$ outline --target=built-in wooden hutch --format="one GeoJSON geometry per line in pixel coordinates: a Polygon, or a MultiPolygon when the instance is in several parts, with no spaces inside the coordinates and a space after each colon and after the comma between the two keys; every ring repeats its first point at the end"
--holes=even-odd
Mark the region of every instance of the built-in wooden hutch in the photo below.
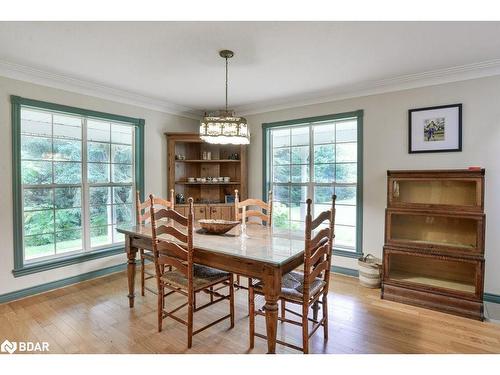
{"type": "Polygon", "coordinates": [[[483,302],[485,231],[484,196],[484,169],[468,170],[402,171],[388,171],[387,202],[383,264],[382,298],[395,301],[429,308],[480,320],[483,320],[483,302]]]}
{"type": "Polygon", "coordinates": [[[224,145],[210,144],[202,141],[197,133],[165,133],[167,138],[168,189],[174,189],[175,195],[182,194],[185,200],[184,204],[176,202],[176,210],[185,216],[187,205],[187,198],[192,197],[195,203],[194,208],[195,219],[215,219],[234,220],[234,203],[233,199],[236,188],[242,200],[247,198],[247,156],[246,145],[224,145]]]}

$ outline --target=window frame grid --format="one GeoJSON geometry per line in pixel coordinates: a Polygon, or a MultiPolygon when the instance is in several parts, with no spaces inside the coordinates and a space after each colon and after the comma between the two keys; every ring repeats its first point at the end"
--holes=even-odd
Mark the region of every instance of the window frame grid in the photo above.
{"type": "MultiPolygon", "coordinates": [[[[363,209],[362,205],[363,169],[363,110],[358,111],[279,122],[262,124],[263,134],[263,185],[262,196],[267,197],[268,192],[275,186],[289,186],[288,209],[289,227],[294,220],[291,220],[291,207],[290,203],[292,186],[306,186],[307,197],[314,197],[316,187],[331,187],[335,190],[342,187],[356,187],[356,203],[352,205],[338,203],[338,205],[356,207],[356,225],[336,224],[336,226],[355,228],[355,246],[353,247],[335,245],[333,253],[336,255],[355,258],[359,257],[362,253],[363,209]],[[309,182],[291,182],[291,167],[292,147],[292,129],[309,126],[309,164],[295,164],[299,165],[309,165],[309,182]],[[337,142],[336,130],[337,122],[352,119],[357,120],[356,141],[343,141],[337,142]],[[335,137],[334,142],[315,144],[314,137],[314,126],[323,123],[331,122],[335,124],[335,137]],[[357,144],[357,162],[347,161],[337,162],[337,144],[347,144],[352,142],[357,144]],[[334,145],[335,161],[331,163],[314,163],[314,146],[334,145]],[[336,164],[356,164],[356,182],[336,182],[337,169],[336,164]],[[334,182],[314,182],[314,165],[332,165],[334,169],[334,182]],[[271,132],[280,128],[289,130],[289,145],[273,148],[273,139],[271,132]],[[275,166],[289,166],[289,182],[274,182],[273,170],[275,166]],[[290,150],[289,160],[290,164],[274,164],[274,149],[286,149],[290,150]]],[[[312,205],[313,213],[316,202],[314,198],[312,205]]]]}
{"type": "MultiPolygon", "coordinates": [[[[141,119],[95,111],[36,100],[11,95],[12,146],[13,202],[14,260],[13,276],[18,277],[34,273],[122,253],[124,249],[124,243],[113,243],[90,249],[90,235],[88,199],[87,169],[86,157],[87,147],[86,123],[88,119],[95,119],[134,127],[132,143],[132,162],[132,183],[115,183],[111,182],[105,186],[112,187],[119,185],[131,186],[132,207],[135,203],[134,197],[137,190],[141,191],[141,200],[144,196],[144,129],[145,121],[141,119]],[[52,168],[51,184],[31,184],[23,185],[21,171],[21,108],[31,108],[35,110],[49,112],[51,116],[51,137],[41,136],[52,140],[51,148],[54,152],[54,117],[56,113],[68,116],[78,116],[82,118],[81,133],[81,167],[82,179],[80,184],[54,184],[54,158],[35,161],[51,161],[52,168]],[[24,189],[35,188],[45,189],[52,189],[52,208],[46,210],[51,210],[54,214],[55,221],[55,188],[80,188],[81,219],[82,243],[82,249],[78,250],[65,252],[63,256],[57,255],[56,250],[56,228],[54,223],[54,255],[47,257],[25,260],[24,247],[24,189]]],[[[114,239],[114,230],[113,219],[111,219],[112,238],[114,239]]],[[[111,149],[110,145],[110,178],[111,174],[111,149]]],[[[132,211],[131,216],[132,222],[136,219],[132,211]]],[[[63,159],[56,162],[65,162],[63,159]]]]}

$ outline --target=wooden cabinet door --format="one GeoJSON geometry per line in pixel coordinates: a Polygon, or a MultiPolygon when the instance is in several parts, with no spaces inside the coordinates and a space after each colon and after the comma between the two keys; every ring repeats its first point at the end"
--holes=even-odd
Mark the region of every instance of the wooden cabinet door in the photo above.
{"type": "Polygon", "coordinates": [[[220,208],[221,214],[221,219],[226,220],[234,220],[234,209],[231,205],[231,207],[225,206],[227,207],[222,207],[220,208]]]}
{"type": "Polygon", "coordinates": [[[199,205],[201,206],[195,205],[194,208],[194,218],[195,220],[206,219],[207,217],[208,206],[204,205],[199,205]]]}
{"type": "Polygon", "coordinates": [[[179,214],[183,216],[187,216],[187,211],[188,211],[187,207],[183,206],[175,206],[174,208],[179,214]]]}
{"type": "Polygon", "coordinates": [[[221,213],[222,215],[222,207],[218,206],[209,206],[210,208],[210,219],[220,219],[222,218],[221,213]]]}

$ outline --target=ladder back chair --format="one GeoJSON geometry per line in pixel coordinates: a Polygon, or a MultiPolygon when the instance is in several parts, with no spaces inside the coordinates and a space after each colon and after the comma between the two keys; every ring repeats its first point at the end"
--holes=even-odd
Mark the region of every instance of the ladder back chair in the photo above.
{"type": "MultiPolygon", "coordinates": [[[[277,339],[277,343],[293,348],[307,354],[309,350],[309,338],[323,325],[324,340],[328,340],[328,308],[327,303],[332,252],[334,235],[335,215],[335,202],[336,198],[335,194],[332,198],[332,205],[331,209],[320,213],[316,218],[312,220],[311,209],[312,199],[307,199],[307,213],[305,223],[305,239],[303,272],[292,271],[282,277],[282,288],[279,298],[281,305],[281,316],[277,319],[283,323],[290,323],[302,327],[302,348],[277,339]],[[302,314],[286,308],[285,301],[302,307],[302,314]],[[319,321],[314,306],[318,304],[322,304],[322,317],[319,321]],[[285,312],[300,317],[300,321],[286,318],[285,312]],[[313,308],[314,316],[309,318],[309,308],[313,308]],[[309,322],[313,324],[309,330],[309,322]]],[[[255,294],[263,295],[263,284],[249,285],[250,313],[250,348],[254,348],[254,337],[267,338],[266,336],[255,332],[255,315],[266,315],[262,309],[255,310],[255,294]]]]}
{"type": "Polygon", "coordinates": [[[151,194],[150,202],[152,238],[155,269],[158,291],[158,331],[161,332],[163,318],[169,317],[187,326],[188,349],[192,347],[192,336],[226,319],[230,319],[230,328],[234,328],[234,297],[233,274],[193,263],[193,225],[194,219],[192,198],[188,199],[189,206],[187,218],[172,210],[155,208],[154,198],[151,194]],[[193,329],[193,321],[194,313],[214,304],[229,299],[229,314],[222,317],[196,330],[193,329]],[[187,302],[168,311],[165,308],[165,298],[173,293],[178,293],[187,297],[187,302]],[[195,294],[203,291],[211,296],[211,301],[199,306],[195,306],[195,294]],[[186,306],[188,307],[188,316],[186,321],[173,314],[186,306]],[[219,284],[229,287],[229,294],[225,295],[212,289],[219,284]],[[164,221],[159,221],[164,218],[171,219],[168,224],[164,221]],[[166,288],[169,292],[165,293],[166,288]]]}
{"type": "MultiPolygon", "coordinates": [[[[272,191],[268,191],[268,201],[267,203],[262,200],[249,198],[241,202],[239,200],[238,190],[235,190],[235,220],[240,221],[245,224],[264,225],[271,227],[272,223],[272,191]],[[256,218],[256,220],[247,220],[252,218],[256,218]]],[[[236,284],[238,288],[247,289],[240,284],[240,275],[236,275],[236,284]]],[[[252,279],[248,279],[249,285],[252,281],[252,279]]]]}
{"type": "MultiPolygon", "coordinates": [[[[155,273],[147,270],[145,266],[146,260],[152,263],[154,262],[153,252],[149,251],[145,251],[143,248],[139,250],[141,266],[141,295],[144,296],[146,290],[154,294],[157,294],[156,290],[150,288],[145,285],[147,280],[155,278],[155,273]]],[[[150,222],[150,200],[148,199],[142,203],[140,199],[140,192],[136,190],[136,224],[146,224],[150,222]]],[[[174,210],[174,189],[171,189],[170,194],[170,202],[160,197],[154,197],[154,202],[155,206],[160,206],[165,208],[174,210]]]]}

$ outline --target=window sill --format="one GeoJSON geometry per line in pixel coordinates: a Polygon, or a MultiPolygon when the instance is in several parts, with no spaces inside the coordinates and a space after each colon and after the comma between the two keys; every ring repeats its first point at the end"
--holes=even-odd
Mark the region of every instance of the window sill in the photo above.
{"type": "Polygon", "coordinates": [[[96,251],[66,257],[59,259],[28,264],[16,269],[12,270],[14,277],[18,277],[62,267],[87,261],[124,253],[124,245],[120,245],[96,251]]]}
{"type": "Polygon", "coordinates": [[[338,256],[350,258],[356,258],[356,259],[362,256],[362,253],[357,251],[358,250],[352,251],[348,251],[344,249],[340,248],[334,248],[333,250],[333,254],[334,256],[338,256]]]}

